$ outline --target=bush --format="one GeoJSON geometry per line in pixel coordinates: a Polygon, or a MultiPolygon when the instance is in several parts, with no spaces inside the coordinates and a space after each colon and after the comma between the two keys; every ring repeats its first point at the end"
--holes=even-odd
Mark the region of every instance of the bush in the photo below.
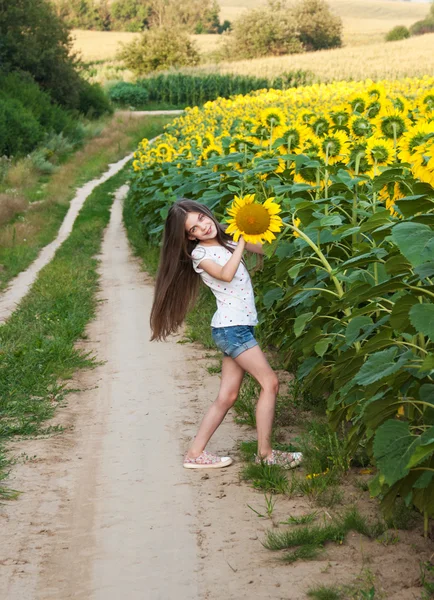
{"type": "Polygon", "coordinates": [[[410,36],[410,32],[408,28],[404,26],[396,26],[388,32],[385,37],[386,42],[387,41],[396,41],[409,38],[410,36]]]}
{"type": "Polygon", "coordinates": [[[434,16],[430,16],[425,19],[416,22],[410,26],[410,35],[421,35],[434,32],[434,16]]]}
{"type": "Polygon", "coordinates": [[[149,100],[149,96],[148,91],[144,87],[130,83],[124,82],[119,82],[108,89],[108,94],[111,101],[124,106],[126,105],[135,107],[139,107],[144,104],[149,100]]]}
{"type": "Polygon", "coordinates": [[[193,66],[198,64],[199,60],[199,53],[187,34],[183,32],[177,31],[172,28],[161,27],[144,32],[139,39],[135,39],[132,43],[124,46],[117,58],[124,61],[126,67],[132,71],[137,75],[145,74],[150,72],[162,70],[172,67],[193,66]]]}
{"type": "Polygon", "coordinates": [[[100,85],[96,84],[92,84],[86,81],[83,81],[79,91],[79,97],[78,110],[82,113],[89,117],[98,118],[104,114],[114,112],[110,104],[109,99],[104,92],[100,85]]]}
{"type": "Polygon", "coordinates": [[[0,99],[0,155],[10,156],[29,152],[42,140],[44,132],[41,126],[30,110],[26,109],[21,102],[15,99],[4,97],[0,99]]]}
{"type": "Polygon", "coordinates": [[[291,13],[279,3],[270,3],[268,7],[253,9],[242,14],[233,24],[232,32],[227,35],[221,50],[221,58],[228,60],[249,59],[272,55],[282,55],[303,52],[303,47],[298,34],[297,25],[291,13]]]}
{"type": "Polygon", "coordinates": [[[53,103],[48,93],[42,91],[41,89],[28,74],[14,73],[0,74],[0,97],[4,98],[8,97],[17,99],[26,109],[30,111],[45,131],[53,131],[57,133],[67,130],[69,131],[75,127],[75,122],[71,114],[57,104],[53,103]]]}
{"type": "Polygon", "coordinates": [[[302,0],[294,7],[294,15],[300,35],[300,39],[307,51],[313,51],[323,49],[338,47],[342,46],[342,20],[331,13],[325,0],[302,0]]]}

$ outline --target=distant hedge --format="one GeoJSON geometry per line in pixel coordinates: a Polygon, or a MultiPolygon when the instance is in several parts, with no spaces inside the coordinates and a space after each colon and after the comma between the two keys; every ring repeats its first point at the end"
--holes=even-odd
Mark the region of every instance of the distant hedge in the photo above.
{"type": "Polygon", "coordinates": [[[219,97],[227,98],[233,95],[246,94],[252,91],[268,88],[283,89],[305,85],[312,83],[314,75],[307,71],[298,70],[281,75],[276,79],[258,78],[253,76],[208,74],[200,75],[189,75],[180,73],[172,74],[163,74],[153,77],[137,80],[136,84],[121,82],[111,86],[108,90],[108,95],[114,103],[124,106],[131,106],[139,108],[149,102],[159,102],[181,107],[198,105],[214,100],[219,97]]]}

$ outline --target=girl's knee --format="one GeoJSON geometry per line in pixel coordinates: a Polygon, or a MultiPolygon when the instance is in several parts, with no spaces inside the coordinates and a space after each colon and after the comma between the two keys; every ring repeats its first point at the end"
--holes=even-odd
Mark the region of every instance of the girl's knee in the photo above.
{"type": "Polygon", "coordinates": [[[217,398],[216,403],[221,407],[228,410],[233,406],[237,399],[238,395],[238,390],[231,390],[227,392],[220,392],[217,398]]]}
{"type": "Polygon", "coordinates": [[[276,374],[274,372],[268,376],[261,387],[266,391],[271,392],[277,395],[277,394],[279,390],[279,381],[276,374]]]}

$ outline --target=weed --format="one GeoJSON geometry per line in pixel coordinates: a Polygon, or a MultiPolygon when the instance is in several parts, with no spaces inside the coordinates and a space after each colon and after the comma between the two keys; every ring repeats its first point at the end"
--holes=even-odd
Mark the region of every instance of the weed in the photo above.
{"type": "Polygon", "coordinates": [[[313,588],[309,588],[307,592],[307,596],[316,600],[339,600],[342,598],[342,594],[338,587],[334,586],[325,586],[321,585],[323,586],[318,586],[313,588]]]}
{"type": "Polygon", "coordinates": [[[360,490],[365,492],[369,491],[369,481],[368,481],[364,479],[355,479],[354,482],[354,486],[360,490]]]}
{"type": "Polygon", "coordinates": [[[324,420],[316,419],[312,419],[305,424],[306,431],[299,436],[299,440],[300,450],[303,454],[303,462],[305,470],[313,477],[317,474],[331,471],[337,480],[346,473],[350,464],[350,457],[345,442],[344,431],[339,435],[335,432],[331,431],[329,426],[324,420]]]}
{"type": "Polygon", "coordinates": [[[280,524],[287,525],[291,525],[308,524],[313,522],[316,518],[319,512],[315,511],[314,512],[299,516],[289,516],[287,520],[282,522],[280,522],[280,524]]]}
{"type": "Polygon", "coordinates": [[[291,563],[295,562],[298,560],[312,560],[318,557],[319,554],[323,549],[315,546],[306,545],[298,548],[292,552],[286,553],[281,557],[284,562],[291,563]]]}
{"type": "Polygon", "coordinates": [[[315,555],[315,551],[319,551],[328,542],[343,543],[349,531],[356,531],[367,536],[372,537],[372,533],[374,529],[358,512],[356,508],[349,508],[344,515],[335,517],[331,523],[326,523],[322,525],[315,525],[309,524],[303,527],[292,528],[285,531],[279,531],[269,530],[263,543],[264,547],[272,551],[285,550],[291,548],[296,548],[295,552],[285,555],[284,560],[288,560],[292,562],[300,558],[305,558],[303,551],[308,556],[315,555]]]}
{"type": "Polygon", "coordinates": [[[220,360],[217,364],[213,365],[207,367],[207,372],[210,374],[217,374],[221,373],[222,365],[221,361],[220,360]]]}
{"type": "Polygon", "coordinates": [[[250,463],[244,467],[241,473],[241,478],[244,480],[251,481],[254,488],[263,490],[269,492],[286,494],[289,489],[289,483],[283,469],[275,465],[258,464],[250,463]]]}
{"type": "Polygon", "coordinates": [[[399,541],[400,539],[398,533],[394,531],[386,531],[378,537],[377,540],[380,543],[384,546],[396,545],[399,541]]]}
{"type": "Polygon", "coordinates": [[[239,396],[234,406],[234,410],[236,415],[234,419],[236,423],[246,425],[256,429],[256,405],[259,394],[260,388],[259,384],[249,375],[246,375],[240,390],[239,396]]]}
{"type": "Polygon", "coordinates": [[[263,518],[266,516],[270,519],[271,519],[274,509],[276,502],[276,500],[271,493],[269,495],[265,494],[264,493],[265,505],[265,509],[266,515],[261,513],[256,510],[251,506],[247,504],[248,508],[251,510],[260,517],[263,518]]]}
{"type": "Polygon", "coordinates": [[[429,562],[419,562],[420,572],[420,582],[424,589],[424,592],[421,600],[429,600],[434,598],[434,565],[429,562]]]}

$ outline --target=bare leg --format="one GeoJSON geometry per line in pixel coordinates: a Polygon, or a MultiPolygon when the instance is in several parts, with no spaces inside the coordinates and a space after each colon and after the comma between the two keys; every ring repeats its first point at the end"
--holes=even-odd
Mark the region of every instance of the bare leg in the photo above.
{"type": "Polygon", "coordinates": [[[257,433],[258,439],[258,455],[265,459],[271,457],[272,450],[271,443],[272,426],[274,418],[276,399],[279,385],[277,377],[259,346],[254,347],[240,354],[235,360],[240,367],[251,375],[257,380],[261,387],[261,391],[259,397],[256,410],[257,433]]]}
{"type": "Polygon", "coordinates": [[[187,454],[187,458],[197,458],[205,448],[209,440],[224,418],[228,411],[236,401],[245,371],[232,358],[225,356],[223,359],[221,380],[219,392],[217,398],[209,408],[202,421],[197,434],[187,454]]]}

